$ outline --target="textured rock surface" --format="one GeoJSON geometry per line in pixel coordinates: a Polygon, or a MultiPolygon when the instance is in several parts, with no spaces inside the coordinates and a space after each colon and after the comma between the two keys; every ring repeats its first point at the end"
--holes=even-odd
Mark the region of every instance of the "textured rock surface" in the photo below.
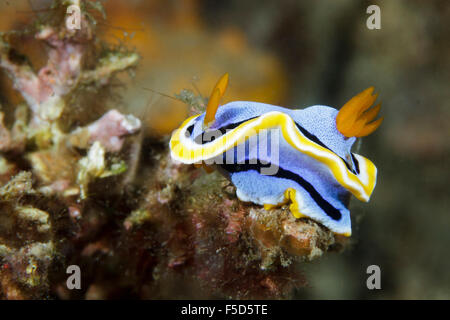
{"type": "MultiPolygon", "coordinates": [[[[167,137],[154,138],[145,133],[138,118],[113,109],[111,96],[117,73],[135,67],[139,56],[122,48],[112,48],[97,38],[92,15],[97,9],[82,1],[81,30],[66,29],[65,7],[78,1],[54,1],[55,5],[35,27],[30,26],[26,32],[13,32],[2,34],[0,40],[0,64],[24,102],[15,105],[10,100],[8,108],[16,111],[6,122],[5,112],[0,114],[0,297],[8,299],[55,298],[85,298],[89,299],[118,298],[283,298],[290,297],[294,288],[305,285],[306,281],[301,272],[301,263],[317,258],[329,250],[340,250],[344,242],[312,220],[295,220],[286,207],[269,211],[257,206],[240,202],[236,197],[234,187],[218,173],[206,174],[202,169],[173,163],[169,155],[167,137]],[[36,71],[27,58],[14,45],[24,39],[45,45],[47,56],[36,71]],[[68,290],[66,267],[78,264],[82,274],[80,290],[68,290]]],[[[180,95],[195,104],[204,99],[197,96],[186,97],[185,92],[180,95]]]]}

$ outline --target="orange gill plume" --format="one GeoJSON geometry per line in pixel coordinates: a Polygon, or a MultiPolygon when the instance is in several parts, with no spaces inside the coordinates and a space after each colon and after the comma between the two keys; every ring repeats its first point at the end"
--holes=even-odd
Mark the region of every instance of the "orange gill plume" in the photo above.
{"type": "Polygon", "coordinates": [[[220,100],[223,96],[228,85],[229,76],[226,72],[219,80],[216,84],[212,92],[207,104],[206,113],[204,119],[204,127],[208,128],[214,123],[217,110],[218,109],[220,100]]]}
{"type": "Polygon", "coordinates": [[[336,125],[338,130],[346,137],[361,137],[369,135],[377,129],[381,124],[384,118],[382,117],[372,122],[378,114],[380,109],[380,104],[370,108],[377,98],[378,94],[372,94],[375,87],[369,87],[348,101],[340,110],[336,118],[336,125]]]}

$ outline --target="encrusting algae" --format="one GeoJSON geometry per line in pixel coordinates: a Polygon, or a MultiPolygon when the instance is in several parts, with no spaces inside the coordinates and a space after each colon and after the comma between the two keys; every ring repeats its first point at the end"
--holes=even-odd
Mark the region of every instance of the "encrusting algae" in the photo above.
{"type": "MultiPolygon", "coordinates": [[[[96,10],[83,1],[55,1],[45,18],[23,32],[2,33],[0,39],[0,65],[24,100],[17,106],[3,105],[0,119],[0,297],[5,299],[60,298],[194,298],[228,297],[237,298],[285,298],[290,296],[294,288],[305,285],[306,281],[298,268],[299,263],[315,259],[330,250],[339,251],[347,240],[310,219],[295,219],[286,206],[270,210],[237,200],[235,187],[217,173],[205,174],[202,169],[178,164],[171,159],[168,147],[168,137],[147,136],[138,117],[124,114],[114,108],[114,101],[108,98],[118,73],[137,67],[139,55],[135,52],[109,46],[97,38],[91,10],[96,10]],[[47,61],[38,71],[13,46],[17,38],[47,44],[47,61]],[[82,273],[82,289],[69,291],[66,286],[66,267],[78,264],[82,273]],[[81,29],[75,30],[66,27],[66,7],[72,4],[81,4],[81,29]],[[14,116],[6,117],[9,109],[14,116]]],[[[178,96],[193,104],[204,105],[201,97],[185,92],[178,96]]],[[[213,96],[220,97],[224,93],[219,89],[213,96]]]]}

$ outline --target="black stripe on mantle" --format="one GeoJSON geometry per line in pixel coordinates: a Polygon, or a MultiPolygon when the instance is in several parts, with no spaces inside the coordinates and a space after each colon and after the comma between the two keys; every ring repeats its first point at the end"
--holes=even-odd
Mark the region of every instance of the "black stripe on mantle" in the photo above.
{"type": "MultiPolygon", "coordinates": [[[[353,169],[349,163],[343,158],[338,155],[332,150],[323,143],[318,137],[311,133],[296,122],[294,122],[301,133],[308,139],[337,155],[343,161],[346,166],[348,170],[355,174],[360,174],[359,168],[359,164],[356,158],[351,153],[352,160],[355,165],[355,169],[353,169]]],[[[229,130],[234,129],[240,125],[258,117],[253,117],[239,122],[233,123],[228,125],[217,129],[221,134],[217,137],[212,136],[210,140],[203,139],[203,134],[206,132],[204,131],[193,139],[197,144],[203,145],[207,143],[211,142],[223,135],[229,130]]],[[[192,135],[195,123],[187,128],[185,133],[186,137],[192,139],[192,135]]]]}

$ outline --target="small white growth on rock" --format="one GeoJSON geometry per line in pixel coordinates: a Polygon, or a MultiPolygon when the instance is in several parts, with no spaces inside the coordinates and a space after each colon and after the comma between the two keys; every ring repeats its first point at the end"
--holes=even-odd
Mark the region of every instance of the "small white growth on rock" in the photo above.
{"type": "Polygon", "coordinates": [[[5,245],[1,244],[0,245],[0,257],[6,257],[6,256],[11,254],[11,249],[5,245]]]}
{"type": "Polygon", "coordinates": [[[54,247],[54,245],[52,241],[47,241],[49,242],[42,242],[34,243],[21,249],[21,251],[26,250],[28,251],[28,255],[35,257],[37,260],[41,261],[45,261],[50,260],[53,255],[54,247]]]}
{"type": "Polygon", "coordinates": [[[79,160],[79,169],[77,177],[77,181],[80,186],[80,195],[82,199],[86,198],[87,194],[87,187],[92,177],[98,177],[104,172],[105,168],[105,150],[100,142],[96,141],[91,147],[88,152],[87,156],[79,160]]]}
{"type": "Polygon", "coordinates": [[[48,223],[49,218],[49,214],[46,212],[36,208],[30,207],[20,207],[16,209],[17,211],[18,217],[24,220],[33,222],[37,224],[37,228],[38,232],[42,233],[46,232],[50,230],[50,226],[48,223]]]}

